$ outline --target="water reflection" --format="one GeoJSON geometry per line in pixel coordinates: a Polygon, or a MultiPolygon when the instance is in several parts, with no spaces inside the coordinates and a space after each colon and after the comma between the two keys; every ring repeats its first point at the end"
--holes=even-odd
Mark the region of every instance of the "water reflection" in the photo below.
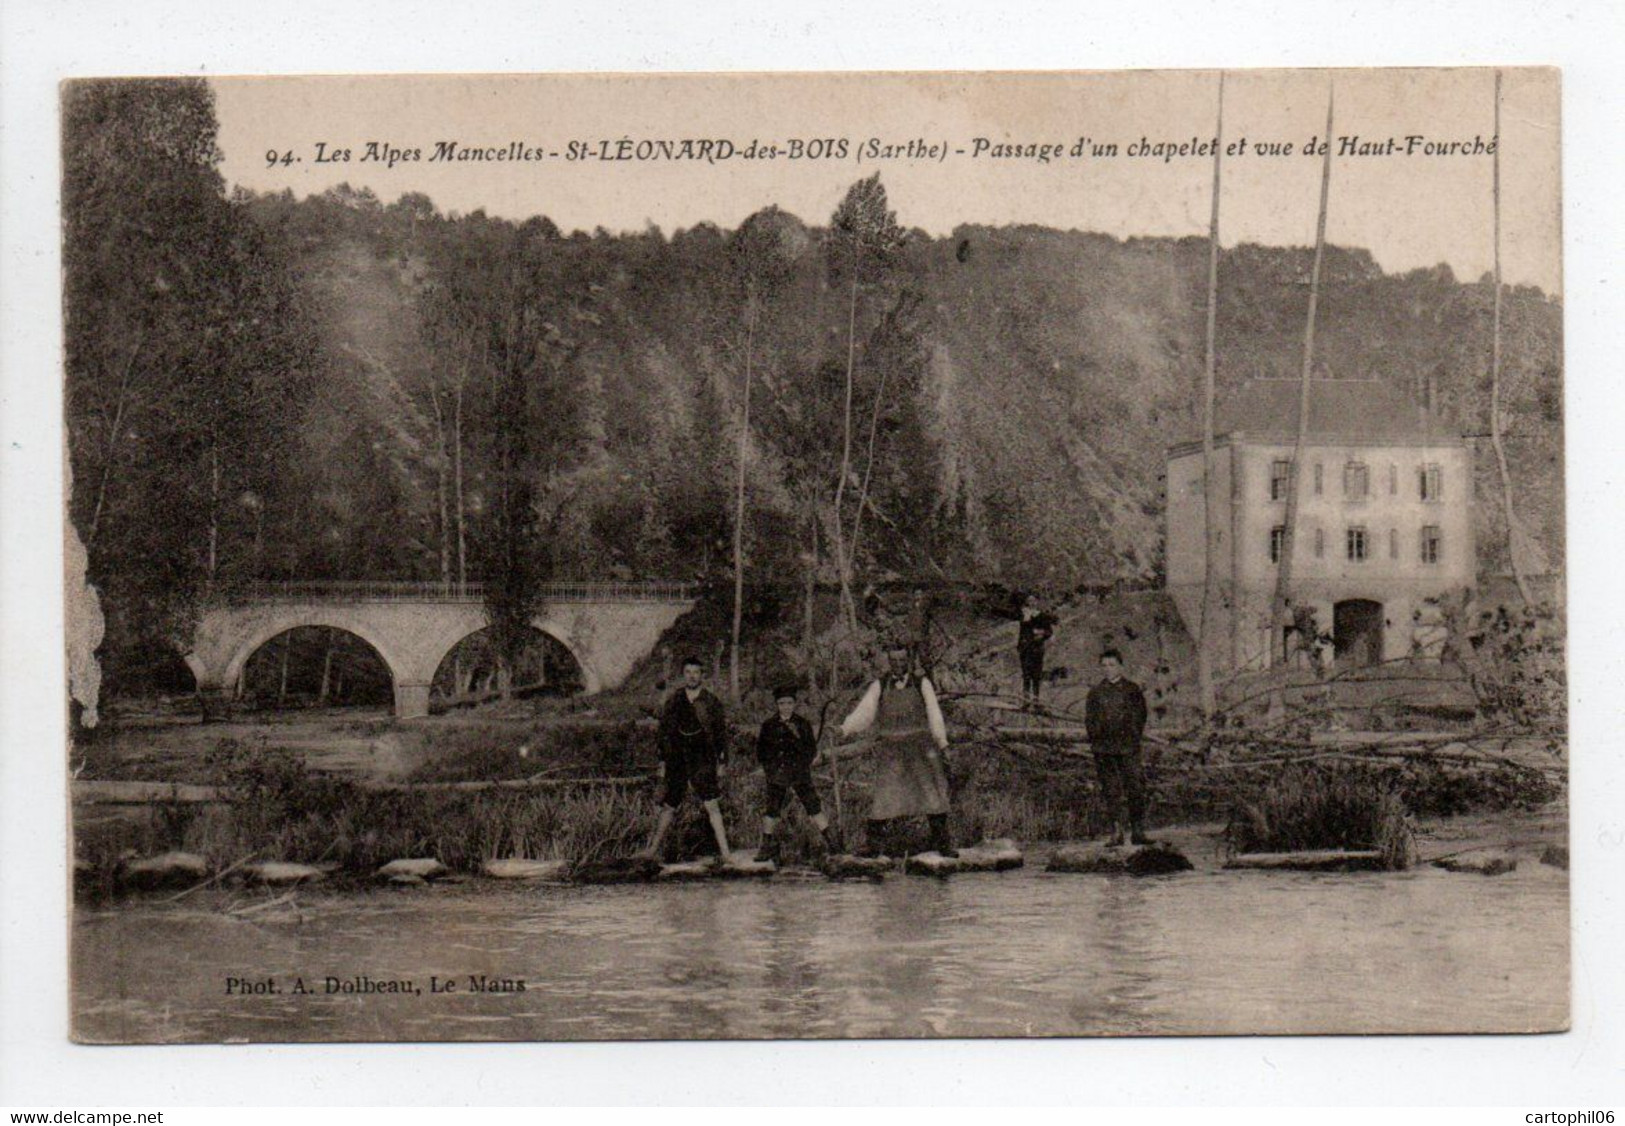
{"type": "Polygon", "coordinates": [[[1429,871],[1364,877],[1213,872],[1141,881],[1023,872],[939,880],[896,877],[880,883],[741,881],[693,886],[523,889],[476,884],[401,892],[303,892],[300,911],[242,921],[222,914],[201,894],[179,905],[145,900],[76,913],[74,954],[76,1031],[90,1040],[488,1039],[1044,1035],[1231,1032],[1506,1031],[1559,1027],[1567,1021],[1567,876],[1531,865],[1491,881],[1429,871]],[[226,997],[227,975],[273,976],[286,985],[301,973],[310,984],[327,975],[412,979],[525,978],[524,993],[226,997]]]}

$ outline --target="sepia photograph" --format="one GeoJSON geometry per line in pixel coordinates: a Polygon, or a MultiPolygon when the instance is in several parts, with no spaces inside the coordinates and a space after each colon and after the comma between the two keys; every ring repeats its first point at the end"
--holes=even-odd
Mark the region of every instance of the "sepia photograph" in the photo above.
{"type": "Polygon", "coordinates": [[[1548,67],[1430,69],[83,77],[60,84],[71,1037],[81,1044],[409,1041],[751,1040],[1564,1032],[1570,1025],[1569,777],[1560,72],[1548,67]]]}

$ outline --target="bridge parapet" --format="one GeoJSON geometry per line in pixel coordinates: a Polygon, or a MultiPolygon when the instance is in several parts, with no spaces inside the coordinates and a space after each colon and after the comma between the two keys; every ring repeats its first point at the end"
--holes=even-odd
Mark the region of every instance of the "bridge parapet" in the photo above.
{"type": "MultiPolygon", "coordinates": [[[[310,602],[427,602],[483,603],[486,591],[483,583],[456,583],[362,580],[358,581],[311,581],[255,582],[242,589],[241,602],[305,603],[310,602]]],[[[676,582],[556,582],[542,584],[538,591],[541,602],[690,603],[699,598],[699,584],[676,582]]]]}

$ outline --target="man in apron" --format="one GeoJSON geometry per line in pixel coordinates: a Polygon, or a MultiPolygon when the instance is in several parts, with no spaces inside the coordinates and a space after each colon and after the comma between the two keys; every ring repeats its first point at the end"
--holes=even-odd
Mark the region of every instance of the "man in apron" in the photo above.
{"type": "Polygon", "coordinates": [[[948,744],[945,723],[930,678],[911,675],[908,649],[895,646],[888,651],[888,672],[872,683],[852,713],[842,723],[840,731],[845,738],[872,730],[875,739],[871,805],[861,855],[880,855],[880,842],[889,824],[902,817],[926,816],[929,825],[931,847],[943,857],[958,857],[948,834],[949,789],[944,753],[948,744]]]}

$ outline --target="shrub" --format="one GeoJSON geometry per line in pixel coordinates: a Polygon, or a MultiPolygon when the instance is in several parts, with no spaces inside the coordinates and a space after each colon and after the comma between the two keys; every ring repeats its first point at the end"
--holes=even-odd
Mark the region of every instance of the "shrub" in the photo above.
{"type": "Polygon", "coordinates": [[[1259,790],[1239,795],[1225,833],[1225,844],[1234,852],[1282,852],[1312,850],[1376,850],[1382,853],[1386,868],[1409,868],[1414,854],[1414,834],[1406,807],[1393,783],[1372,772],[1318,765],[1288,767],[1259,790]]]}

